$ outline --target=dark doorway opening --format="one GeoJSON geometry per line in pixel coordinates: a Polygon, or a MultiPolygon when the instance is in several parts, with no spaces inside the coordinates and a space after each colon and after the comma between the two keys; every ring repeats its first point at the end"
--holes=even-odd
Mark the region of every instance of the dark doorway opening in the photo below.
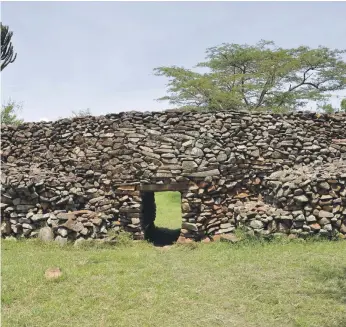
{"type": "Polygon", "coordinates": [[[142,193],[142,223],[145,233],[145,239],[151,242],[156,246],[164,246],[173,244],[179,238],[182,221],[181,204],[181,193],[168,191],[161,192],[147,191],[142,193]]]}

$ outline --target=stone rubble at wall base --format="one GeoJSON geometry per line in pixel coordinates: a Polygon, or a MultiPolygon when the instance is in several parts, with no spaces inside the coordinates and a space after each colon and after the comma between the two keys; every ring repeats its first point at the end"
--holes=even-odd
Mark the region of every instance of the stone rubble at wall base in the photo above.
{"type": "Polygon", "coordinates": [[[281,233],[303,237],[314,235],[346,237],[346,115],[319,115],[312,113],[295,113],[283,115],[265,114],[250,114],[230,111],[214,113],[176,112],[144,113],[135,112],[61,120],[54,122],[28,123],[18,126],[2,126],[1,216],[1,237],[37,237],[58,240],[61,244],[68,240],[108,238],[109,232],[128,231],[137,239],[143,239],[145,235],[144,209],[149,207],[143,203],[145,191],[176,190],[182,193],[182,221],[181,238],[200,240],[234,232],[236,228],[245,228],[249,233],[260,235],[281,233]]]}

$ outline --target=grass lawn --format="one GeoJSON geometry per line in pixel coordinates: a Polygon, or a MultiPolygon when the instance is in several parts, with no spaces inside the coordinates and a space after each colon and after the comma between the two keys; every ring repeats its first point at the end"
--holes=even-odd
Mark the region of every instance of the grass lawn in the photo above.
{"type": "MultiPolygon", "coordinates": [[[[55,244],[42,244],[34,240],[26,241],[4,241],[2,245],[2,326],[9,327],[111,326],[166,327],[181,326],[237,326],[242,327],[295,326],[346,327],[346,242],[316,242],[280,241],[269,243],[244,242],[233,245],[219,242],[163,248],[144,242],[104,247],[99,246],[78,248],[72,246],[60,247],[55,244]],[[62,277],[56,280],[46,280],[44,276],[45,270],[51,267],[60,267],[63,273],[62,277]]],[[[175,218],[179,211],[176,202],[180,198],[169,193],[157,196],[159,221],[166,227],[177,228],[181,224],[175,218]],[[164,202],[164,209],[159,208],[164,202]]]]}

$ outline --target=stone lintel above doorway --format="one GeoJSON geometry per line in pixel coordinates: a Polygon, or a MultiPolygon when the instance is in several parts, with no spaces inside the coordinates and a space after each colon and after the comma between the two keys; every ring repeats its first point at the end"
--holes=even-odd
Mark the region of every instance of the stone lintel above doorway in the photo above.
{"type": "Polygon", "coordinates": [[[165,184],[142,184],[139,186],[140,190],[140,191],[144,192],[149,191],[153,192],[168,191],[183,191],[188,189],[188,183],[169,183],[165,184]]]}

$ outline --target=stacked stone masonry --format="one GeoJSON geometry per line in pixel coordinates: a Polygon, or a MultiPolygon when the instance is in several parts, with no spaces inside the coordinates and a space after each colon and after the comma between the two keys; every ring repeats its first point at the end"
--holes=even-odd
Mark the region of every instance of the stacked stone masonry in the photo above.
{"type": "Polygon", "coordinates": [[[165,112],[127,112],[97,117],[86,117],[60,120],[53,122],[25,123],[19,126],[2,126],[1,135],[1,224],[2,237],[46,237],[64,242],[81,238],[103,239],[113,232],[124,230],[132,233],[135,239],[144,239],[147,227],[154,225],[155,209],[154,192],[173,190],[181,193],[182,222],[181,237],[199,240],[221,234],[233,233],[235,229],[241,227],[254,234],[282,233],[301,236],[319,235],[346,237],[346,115],[339,114],[329,115],[301,112],[282,115],[268,114],[251,114],[243,112],[190,112],[169,111],[165,112]]]}

